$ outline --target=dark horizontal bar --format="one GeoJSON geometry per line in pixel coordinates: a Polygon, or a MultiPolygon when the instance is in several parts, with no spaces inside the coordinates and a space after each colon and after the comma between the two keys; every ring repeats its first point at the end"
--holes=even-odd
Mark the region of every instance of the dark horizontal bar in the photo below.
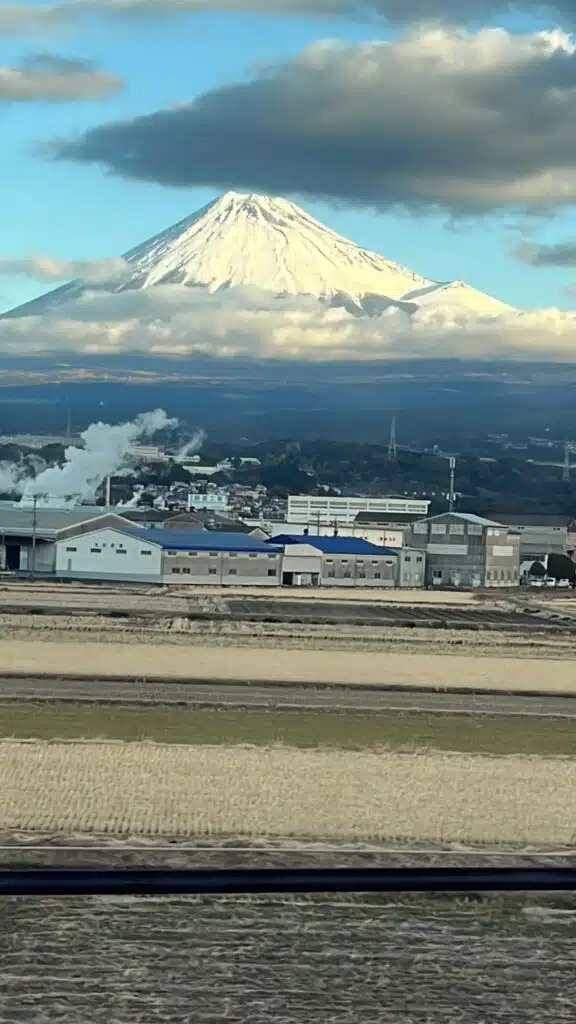
{"type": "Polygon", "coordinates": [[[448,892],[576,891],[576,868],[378,868],[203,870],[168,870],[144,867],[131,869],[28,868],[0,870],[0,895],[44,896],[87,895],[129,895],[293,893],[448,892]]]}

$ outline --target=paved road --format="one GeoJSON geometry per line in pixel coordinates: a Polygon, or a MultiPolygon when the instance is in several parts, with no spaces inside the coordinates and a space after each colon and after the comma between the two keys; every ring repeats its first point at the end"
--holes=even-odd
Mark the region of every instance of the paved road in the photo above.
{"type": "Polygon", "coordinates": [[[486,695],[449,693],[441,694],[413,691],[405,692],[343,687],[334,688],[303,686],[250,685],[239,683],[216,684],[212,681],[181,684],[177,682],[158,683],[122,682],[97,679],[90,681],[67,679],[58,680],[37,678],[0,678],[0,702],[5,701],[112,703],[139,705],[152,704],[275,710],[310,709],[361,711],[405,711],[418,710],[437,713],[555,716],[576,717],[576,697],[513,696],[501,694],[486,695]]]}

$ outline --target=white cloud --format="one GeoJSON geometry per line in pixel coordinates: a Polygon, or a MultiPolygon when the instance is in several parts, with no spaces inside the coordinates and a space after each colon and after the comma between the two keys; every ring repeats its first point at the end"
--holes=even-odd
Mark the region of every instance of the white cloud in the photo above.
{"type": "Polygon", "coordinates": [[[235,289],[213,294],[177,285],[164,285],[141,291],[130,291],[113,294],[95,291],[45,316],[0,320],[0,353],[23,355],[62,352],[114,354],[128,352],[169,355],[207,354],[223,358],[244,357],[322,361],[449,357],[474,358],[572,360],[576,357],[576,315],[553,309],[506,313],[497,317],[475,317],[449,310],[428,307],[412,317],[402,312],[388,311],[379,317],[355,316],[339,308],[328,308],[315,299],[291,298],[274,300],[266,294],[235,289]]]}
{"type": "Polygon", "coordinates": [[[118,76],[95,67],[88,62],[49,55],[41,55],[32,58],[15,67],[0,67],[0,101],[16,103],[31,102],[65,102],[98,99],[120,91],[124,88],[123,80],[118,76]]]}
{"type": "Polygon", "coordinates": [[[71,279],[81,278],[89,284],[107,284],[114,280],[121,281],[129,270],[129,264],[122,258],[103,260],[59,260],[39,254],[33,254],[28,257],[19,259],[0,259],[0,274],[10,276],[22,276],[37,280],[60,280],[67,281],[71,279]]]}

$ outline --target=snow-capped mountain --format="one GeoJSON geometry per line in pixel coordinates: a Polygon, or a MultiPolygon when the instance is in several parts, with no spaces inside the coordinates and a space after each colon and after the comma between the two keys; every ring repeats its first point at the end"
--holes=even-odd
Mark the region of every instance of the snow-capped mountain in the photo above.
{"type": "Polygon", "coordinates": [[[492,314],[509,308],[460,282],[437,283],[361,247],[328,228],[287,199],[229,192],[191,216],[126,253],[127,272],[120,278],[96,285],[82,280],[73,281],[4,314],[7,318],[46,314],[91,292],[122,292],[153,288],[159,285],[180,285],[203,288],[212,293],[225,289],[250,288],[276,296],[313,296],[332,306],[340,306],[357,315],[377,316],[395,307],[412,314],[422,307],[454,305],[463,312],[492,314]]]}
{"type": "Polygon", "coordinates": [[[496,316],[510,311],[514,308],[474,288],[462,281],[457,281],[443,283],[435,283],[409,292],[402,297],[405,302],[415,303],[421,310],[442,310],[472,314],[479,316],[496,316]]]}

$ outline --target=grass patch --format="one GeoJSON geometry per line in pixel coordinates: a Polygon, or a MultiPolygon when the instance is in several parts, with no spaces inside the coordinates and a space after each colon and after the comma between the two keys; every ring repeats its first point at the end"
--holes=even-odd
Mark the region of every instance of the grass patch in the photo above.
{"type": "Polygon", "coordinates": [[[342,714],[318,712],[273,712],[167,708],[130,708],[101,705],[41,704],[4,704],[0,717],[0,738],[60,740],[85,738],[131,741],[148,740],[157,742],[198,745],[209,744],[252,744],[262,746],[278,743],[305,749],[324,747],[354,750],[384,747],[392,750],[416,748],[483,754],[576,755],[576,729],[571,719],[525,717],[442,715],[414,713],[342,714]]]}

